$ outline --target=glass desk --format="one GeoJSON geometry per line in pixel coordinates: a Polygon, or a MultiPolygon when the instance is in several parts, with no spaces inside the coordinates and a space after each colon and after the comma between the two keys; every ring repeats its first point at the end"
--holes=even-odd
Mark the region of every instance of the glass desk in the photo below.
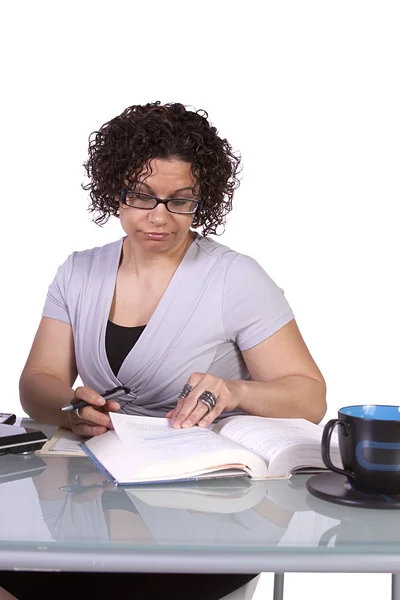
{"type": "MultiPolygon", "coordinates": [[[[248,573],[273,572],[277,574],[274,599],[281,598],[283,572],[389,572],[393,574],[393,600],[400,600],[397,575],[400,571],[400,511],[349,508],[324,502],[310,495],[304,486],[308,476],[293,476],[291,480],[254,482],[242,478],[219,481],[120,488],[113,487],[86,457],[72,458],[7,455],[0,458],[0,570],[38,570],[189,573],[248,573]]],[[[49,436],[52,430],[42,427],[49,436]]]]}

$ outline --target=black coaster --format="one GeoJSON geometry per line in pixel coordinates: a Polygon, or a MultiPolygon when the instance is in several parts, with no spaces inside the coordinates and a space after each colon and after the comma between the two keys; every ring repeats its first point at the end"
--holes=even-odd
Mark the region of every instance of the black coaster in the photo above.
{"type": "Polygon", "coordinates": [[[333,503],[362,508],[383,509],[400,509],[400,494],[395,495],[369,494],[361,492],[353,488],[345,476],[332,472],[328,472],[315,475],[309,478],[306,483],[306,487],[311,494],[320,499],[333,503]]]}

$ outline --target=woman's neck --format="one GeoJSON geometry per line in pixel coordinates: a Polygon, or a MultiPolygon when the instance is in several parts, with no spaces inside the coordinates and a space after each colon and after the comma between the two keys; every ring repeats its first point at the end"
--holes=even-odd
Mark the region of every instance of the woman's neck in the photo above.
{"type": "Polygon", "coordinates": [[[140,279],[144,279],[149,275],[154,276],[154,274],[167,273],[175,270],[182,260],[192,242],[196,236],[195,232],[189,231],[187,237],[180,243],[166,252],[151,253],[145,252],[127,237],[126,237],[123,242],[119,269],[135,276],[140,279]]]}

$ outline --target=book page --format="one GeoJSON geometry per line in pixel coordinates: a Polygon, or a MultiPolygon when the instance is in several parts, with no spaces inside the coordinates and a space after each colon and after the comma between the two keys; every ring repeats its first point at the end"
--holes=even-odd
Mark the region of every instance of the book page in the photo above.
{"type": "Polygon", "coordinates": [[[269,463],[277,452],[280,452],[294,443],[313,440],[319,443],[322,433],[322,428],[303,419],[279,419],[249,416],[230,417],[224,420],[214,428],[214,431],[218,428],[221,435],[235,441],[261,455],[269,463]]]}
{"type": "Polygon", "coordinates": [[[116,434],[126,447],[135,451],[144,449],[148,458],[147,462],[151,463],[155,460],[159,461],[181,460],[183,456],[211,451],[216,449],[229,447],[224,440],[216,436],[208,430],[197,427],[185,429],[173,429],[170,419],[150,417],[137,417],[115,413],[110,415],[116,434]]]}
{"type": "Polygon", "coordinates": [[[139,417],[117,413],[109,413],[116,434],[130,454],[139,458],[141,476],[149,476],[170,475],[200,471],[211,471],[218,468],[227,467],[248,468],[255,471],[257,477],[265,476],[265,466],[263,461],[257,456],[229,440],[217,435],[211,431],[196,426],[189,429],[174,429],[169,418],[139,417]]]}
{"type": "MultiPolygon", "coordinates": [[[[245,415],[236,417],[230,417],[220,422],[214,429],[224,436],[250,449],[263,457],[269,467],[270,475],[288,476],[291,470],[297,466],[317,466],[324,467],[321,455],[321,440],[323,428],[304,419],[280,419],[249,416],[245,415]],[[281,457],[278,467],[278,471],[272,469],[272,464],[277,457],[281,457]]],[[[337,436],[332,435],[332,455],[338,454],[338,447],[337,436]]]]}

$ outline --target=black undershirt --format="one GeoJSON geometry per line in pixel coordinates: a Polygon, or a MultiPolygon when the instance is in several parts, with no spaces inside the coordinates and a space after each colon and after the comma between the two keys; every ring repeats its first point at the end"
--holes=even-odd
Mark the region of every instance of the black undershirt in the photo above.
{"type": "Polygon", "coordinates": [[[115,376],[117,375],[124,360],[137,341],[147,325],[131,327],[129,327],[118,325],[108,320],[105,340],[106,352],[109,363],[115,376]]]}

